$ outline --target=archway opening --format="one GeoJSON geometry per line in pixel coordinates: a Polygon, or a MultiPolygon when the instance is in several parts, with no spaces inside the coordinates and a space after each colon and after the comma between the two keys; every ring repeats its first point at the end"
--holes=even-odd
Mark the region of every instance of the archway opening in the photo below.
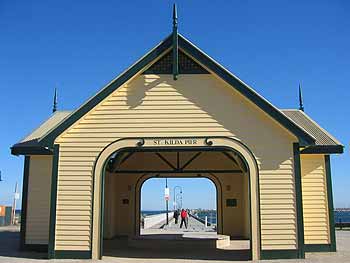
{"type": "Polygon", "coordinates": [[[159,238],[169,240],[194,239],[192,240],[208,237],[212,238],[217,237],[217,188],[214,182],[209,178],[199,174],[195,177],[185,176],[158,176],[147,179],[142,185],[140,192],[140,200],[141,204],[139,213],[141,217],[140,231],[140,235],[146,238],[151,239],[159,238]]]}
{"type": "MultiPolygon", "coordinates": [[[[213,254],[218,259],[229,256],[229,260],[238,259],[249,259],[251,255],[251,229],[249,173],[244,159],[236,152],[223,148],[212,148],[208,150],[198,150],[186,148],[166,149],[133,149],[128,149],[116,152],[110,156],[106,163],[104,181],[103,235],[103,255],[110,256],[118,256],[118,253],[132,253],[123,251],[125,249],[139,249],[150,248],[154,251],[159,249],[159,257],[161,248],[164,244],[164,238],[145,231],[142,213],[142,188],[145,182],[153,180],[175,180],[195,178],[210,181],[215,190],[215,208],[216,220],[212,224],[212,233],[216,234],[214,238],[206,236],[199,240],[205,246],[200,249],[210,248],[210,255],[205,256],[210,258],[213,254]],[[158,241],[144,242],[146,236],[158,241]]],[[[175,196],[177,208],[185,208],[175,196]]],[[[206,192],[192,198],[205,199],[206,192]]],[[[183,249],[187,245],[175,244],[183,249]]],[[[205,216],[202,224],[205,228],[205,216]]],[[[182,235],[182,241],[187,238],[182,235]]],[[[174,218],[168,214],[170,220],[174,218]]],[[[174,247],[174,243],[167,247],[174,247]]],[[[162,190],[164,199],[164,186],[162,190]]],[[[170,208],[174,206],[172,202],[170,208]]]]}

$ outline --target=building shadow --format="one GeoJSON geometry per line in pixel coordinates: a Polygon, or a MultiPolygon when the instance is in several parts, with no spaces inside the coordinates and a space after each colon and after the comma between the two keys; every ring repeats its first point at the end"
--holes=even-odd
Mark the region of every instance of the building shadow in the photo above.
{"type": "MultiPolygon", "coordinates": [[[[174,247],[167,248],[163,247],[153,246],[152,249],[140,247],[132,247],[128,246],[127,238],[114,240],[104,240],[104,249],[103,256],[106,257],[124,258],[147,259],[172,259],[195,260],[206,260],[229,261],[246,261],[251,260],[251,249],[228,249],[206,248],[194,248],[193,246],[189,245],[178,246],[178,241],[179,237],[174,236],[174,247]]],[[[194,242],[201,242],[199,240],[194,242]]]]}
{"type": "Polygon", "coordinates": [[[8,231],[4,230],[6,231],[0,231],[0,257],[14,257],[18,258],[37,259],[47,259],[47,253],[38,252],[26,251],[20,250],[20,233],[17,231],[8,231]]]}

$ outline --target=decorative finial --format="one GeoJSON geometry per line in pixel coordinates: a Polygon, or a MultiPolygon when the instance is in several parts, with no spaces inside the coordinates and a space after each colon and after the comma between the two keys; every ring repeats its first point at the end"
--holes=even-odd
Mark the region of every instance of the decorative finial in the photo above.
{"type": "Polygon", "coordinates": [[[176,4],[174,4],[173,7],[173,79],[176,80],[179,73],[178,72],[178,26],[177,9],[176,4]]]}
{"type": "Polygon", "coordinates": [[[299,84],[299,110],[304,111],[303,99],[302,95],[302,91],[301,84],[299,84]]]}
{"type": "Polygon", "coordinates": [[[56,87],[54,91],[54,95],[53,106],[52,113],[55,113],[57,110],[57,89],[56,87]]]}
{"type": "Polygon", "coordinates": [[[175,3],[174,2],[173,9],[173,27],[176,27],[177,29],[177,8],[175,3]]]}

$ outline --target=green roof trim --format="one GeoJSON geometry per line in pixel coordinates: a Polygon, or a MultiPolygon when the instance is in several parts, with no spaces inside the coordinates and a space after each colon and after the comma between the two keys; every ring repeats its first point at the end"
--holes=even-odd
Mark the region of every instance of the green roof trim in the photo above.
{"type": "Polygon", "coordinates": [[[52,146],[57,136],[58,136],[78,120],[109,95],[129,80],[162,54],[171,47],[172,43],[172,34],[154,48],[132,66],[111,82],[104,88],[95,95],[63,121],[62,123],[50,131],[42,138],[38,142],[43,145],[52,146]]]}
{"type": "Polygon", "coordinates": [[[301,145],[313,145],[315,142],[315,138],[314,138],[294,123],[288,118],[278,109],[265,99],[257,93],[251,88],[246,84],[223,67],[186,39],[180,35],[179,40],[179,45],[185,52],[189,54],[193,57],[200,63],[213,72],[226,82],[259,107],[263,110],[274,119],[291,132],[296,136],[297,136],[301,145]]]}
{"type": "MultiPolygon", "coordinates": [[[[183,49],[187,53],[205,67],[212,71],[255,104],[283,126],[296,136],[299,140],[300,145],[315,145],[315,139],[309,134],[293,122],[278,109],[231,73],[208,56],[189,41],[179,34],[178,39],[179,48],[183,49]]],[[[109,95],[137,74],[153,61],[155,60],[172,46],[173,35],[170,35],[132,66],[95,95],[57,126],[51,130],[38,140],[38,143],[43,146],[52,146],[56,137],[62,133],[94,107],[109,95]]]]}
{"type": "Polygon", "coordinates": [[[311,146],[304,148],[301,149],[301,154],[342,154],[344,151],[344,146],[340,145],[313,145],[315,146],[311,146]]]}

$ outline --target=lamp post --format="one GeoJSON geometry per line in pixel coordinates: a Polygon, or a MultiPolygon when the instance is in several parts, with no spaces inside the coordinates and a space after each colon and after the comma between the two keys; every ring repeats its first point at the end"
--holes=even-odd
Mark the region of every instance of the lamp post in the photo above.
{"type": "Polygon", "coordinates": [[[176,196],[176,201],[180,209],[182,209],[182,191],[180,194],[179,192],[176,196]]]}
{"type": "Polygon", "coordinates": [[[168,208],[169,195],[167,194],[169,194],[168,191],[169,191],[168,188],[168,181],[167,179],[169,178],[166,178],[165,194],[166,206],[166,225],[170,224],[169,223],[168,208]]]}
{"type": "Polygon", "coordinates": [[[177,188],[181,189],[180,190],[180,194],[182,194],[182,187],[180,186],[175,186],[174,189],[174,198],[173,196],[174,201],[173,206],[174,204],[174,211],[175,211],[177,207],[176,206],[176,194],[175,193],[177,188]]]}

